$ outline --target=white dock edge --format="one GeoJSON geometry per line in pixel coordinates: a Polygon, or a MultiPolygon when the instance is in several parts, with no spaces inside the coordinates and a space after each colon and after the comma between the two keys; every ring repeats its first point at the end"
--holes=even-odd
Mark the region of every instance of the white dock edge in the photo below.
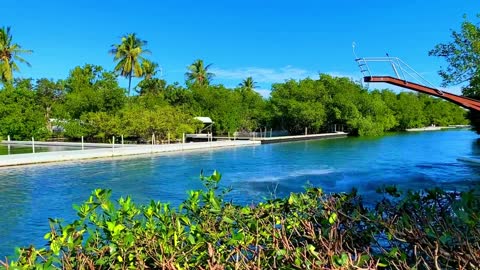
{"type": "Polygon", "coordinates": [[[150,145],[140,145],[125,147],[121,147],[121,145],[115,145],[115,148],[92,149],[50,152],[46,152],[27,154],[1,155],[0,158],[0,167],[14,166],[56,162],[91,159],[117,157],[124,156],[143,155],[155,153],[172,152],[179,152],[183,151],[219,148],[235,147],[259,145],[260,141],[215,141],[213,142],[205,142],[178,144],[150,145]]]}
{"type": "Polygon", "coordinates": [[[348,133],[342,132],[337,132],[333,133],[323,133],[319,134],[301,135],[286,136],[274,137],[268,137],[264,138],[262,137],[253,139],[256,141],[261,141],[262,144],[279,143],[286,142],[303,141],[312,140],[331,139],[344,138],[348,136],[348,133]]]}

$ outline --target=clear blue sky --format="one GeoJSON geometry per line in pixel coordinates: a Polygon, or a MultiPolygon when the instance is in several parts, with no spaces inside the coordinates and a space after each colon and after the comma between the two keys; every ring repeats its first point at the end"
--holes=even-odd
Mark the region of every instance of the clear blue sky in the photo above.
{"type": "MultiPolygon", "coordinates": [[[[387,51],[392,56],[399,56],[436,85],[441,82],[437,72],[443,63],[441,59],[428,56],[428,52],[437,43],[450,41],[450,30],[459,28],[464,13],[473,21],[477,21],[476,14],[480,12],[480,0],[396,1],[318,1],[249,0],[235,1],[148,1],[104,0],[61,1],[15,0],[1,3],[0,26],[11,26],[14,40],[25,48],[34,50],[34,54],[25,56],[33,67],[20,66],[22,71],[18,76],[25,77],[63,79],[73,67],[87,63],[100,65],[111,71],[114,67],[113,58],[107,53],[112,44],[119,43],[122,35],[133,32],[148,42],[148,47],[153,53],[148,57],[159,63],[163,71],[162,77],[170,83],[177,81],[183,84],[186,67],[196,59],[203,59],[207,63],[213,63],[212,70],[217,75],[213,82],[235,87],[246,76],[253,76],[262,94],[267,95],[272,83],[281,82],[289,78],[315,77],[320,73],[360,78],[360,73],[353,59],[352,42],[357,43],[357,53],[361,56],[384,56],[387,51]]],[[[123,87],[127,85],[126,79],[118,79],[123,87]]]]}

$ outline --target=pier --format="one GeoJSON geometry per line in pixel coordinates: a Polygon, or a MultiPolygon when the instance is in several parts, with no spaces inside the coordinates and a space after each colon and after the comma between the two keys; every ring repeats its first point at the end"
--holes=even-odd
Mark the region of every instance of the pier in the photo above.
{"type": "Polygon", "coordinates": [[[314,140],[331,139],[344,138],[348,136],[348,133],[342,132],[336,132],[334,133],[313,134],[307,135],[283,136],[277,137],[262,137],[254,138],[253,141],[260,141],[262,145],[263,144],[280,143],[297,141],[314,140]]]}
{"type": "MultiPolygon", "coordinates": [[[[20,154],[6,155],[0,155],[0,167],[6,167],[47,163],[62,162],[80,160],[102,159],[126,156],[136,156],[161,153],[189,151],[252,146],[263,144],[280,143],[298,141],[328,139],[345,138],[349,134],[342,132],[331,133],[273,137],[238,138],[234,140],[230,139],[209,141],[205,142],[166,144],[154,144],[150,145],[128,144],[90,143],[58,142],[35,142],[36,147],[56,146],[78,147],[78,150],[71,150],[20,154]]],[[[32,146],[32,142],[26,141],[2,141],[3,144],[27,146],[32,146]]]]}
{"type": "MultiPolygon", "coordinates": [[[[143,155],[163,153],[199,150],[205,150],[223,148],[229,148],[260,145],[260,141],[213,141],[211,142],[187,143],[152,145],[139,145],[103,144],[104,147],[107,146],[110,148],[98,148],[93,149],[61,151],[8,155],[0,155],[0,167],[5,167],[25,165],[82,160],[109,158],[127,156],[143,155]]],[[[80,146],[80,143],[52,143],[43,143],[43,145],[55,145],[55,146],[68,144],[70,146],[80,146]]],[[[89,147],[93,147],[90,143],[89,147]]],[[[7,143],[5,140],[3,143],[7,143]]]]}

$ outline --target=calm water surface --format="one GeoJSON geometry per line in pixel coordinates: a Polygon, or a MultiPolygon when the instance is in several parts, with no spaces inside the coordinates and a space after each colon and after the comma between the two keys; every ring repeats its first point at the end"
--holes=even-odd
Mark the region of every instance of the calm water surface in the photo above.
{"type": "Polygon", "coordinates": [[[275,144],[252,147],[187,153],[131,159],[85,162],[16,168],[0,169],[0,258],[12,254],[14,246],[34,244],[39,246],[45,243],[43,236],[48,230],[48,217],[70,220],[76,217],[71,205],[82,203],[94,188],[111,188],[115,198],[130,194],[137,203],[144,203],[152,199],[179,204],[186,196],[186,189],[202,188],[198,176],[202,168],[207,174],[216,169],[223,173],[222,185],[234,187],[231,196],[234,201],[244,204],[271,196],[284,196],[290,192],[302,191],[308,182],[327,191],[348,191],[355,187],[369,198],[374,198],[376,187],[386,184],[395,184],[404,189],[419,189],[439,186],[453,190],[469,189],[480,183],[480,167],[458,162],[457,158],[463,156],[480,156],[480,137],[467,129],[450,131],[393,134],[378,138],[355,138],[275,144]]]}

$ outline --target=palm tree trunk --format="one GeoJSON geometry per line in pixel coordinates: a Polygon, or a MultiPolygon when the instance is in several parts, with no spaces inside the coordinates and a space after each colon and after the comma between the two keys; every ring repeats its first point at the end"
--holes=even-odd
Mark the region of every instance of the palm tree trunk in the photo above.
{"type": "Polygon", "coordinates": [[[130,73],[129,77],[129,81],[128,92],[128,96],[130,96],[131,82],[132,76],[130,73]]]}

